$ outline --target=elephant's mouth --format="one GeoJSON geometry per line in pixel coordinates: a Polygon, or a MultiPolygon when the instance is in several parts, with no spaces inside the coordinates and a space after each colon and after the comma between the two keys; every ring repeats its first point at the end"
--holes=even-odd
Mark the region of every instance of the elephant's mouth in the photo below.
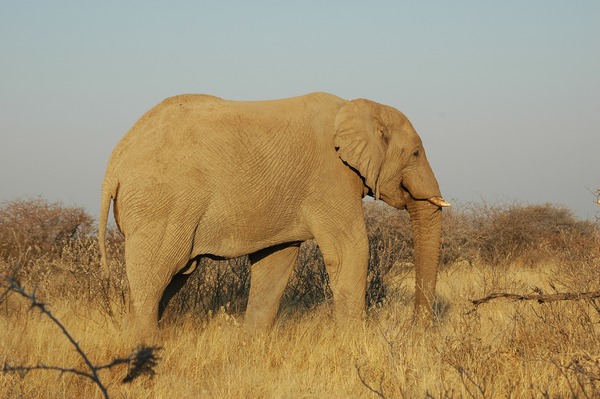
{"type": "Polygon", "coordinates": [[[416,196],[412,194],[411,190],[407,188],[404,184],[401,184],[400,186],[402,190],[403,190],[405,194],[405,199],[407,195],[411,197],[415,200],[425,200],[436,206],[441,207],[450,207],[451,205],[452,204],[448,202],[441,197],[442,196],[436,195],[429,197],[424,196],[422,197],[416,197],[416,196]]]}

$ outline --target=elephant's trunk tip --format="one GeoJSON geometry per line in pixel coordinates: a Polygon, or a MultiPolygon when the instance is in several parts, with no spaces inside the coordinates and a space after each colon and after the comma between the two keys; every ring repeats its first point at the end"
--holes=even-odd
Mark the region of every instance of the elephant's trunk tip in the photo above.
{"type": "Polygon", "coordinates": [[[450,207],[451,205],[450,203],[446,201],[441,197],[432,197],[428,199],[429,202],[437,206],[442,207],[450,207]]]}

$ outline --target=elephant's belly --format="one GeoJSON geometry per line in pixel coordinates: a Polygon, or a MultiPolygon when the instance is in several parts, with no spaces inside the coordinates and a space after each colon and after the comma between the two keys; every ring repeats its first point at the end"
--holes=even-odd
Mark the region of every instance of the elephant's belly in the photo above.
{"type": "Polygon", "coordinates": [[[207,226],[199,225],[195,236],[192,256],[205,255],[211,255],[226,258],[230,258],[247,255],[251,254],[265,248],[290,242],[300,242],[313,238],[311,234],[307,229],[300,226],[287,226],[283,228],[275,229],[261,226],[257,224],[253,226],[249,225],[211,226],[207,226]]]}

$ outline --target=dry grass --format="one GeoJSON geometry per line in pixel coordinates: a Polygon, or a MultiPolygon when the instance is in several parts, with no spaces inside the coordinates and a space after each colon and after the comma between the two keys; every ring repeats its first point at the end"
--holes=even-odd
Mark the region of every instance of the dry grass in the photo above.
{"type": "MultiPolygon", "coordinates": [[[[553,233],[549,238],[536,227],[538,241],[540,250],[536,255],[532,245],[517,247],[508,235],[503,236],[508,247],[521,252],[511,257],[509,251],[474,245],[472,235],[489,246],[480,233],[490,226],[499,229],[500,222],[478,225],[474,220],[486,220],[482,210],[447,213],[446,230],[455,233],[445,241],[445,260],[438,283],[438,319],[426,333],[413,325],[411,296],[413,288],[409,230],[399,215],[377,207],[367,211],[372,246],[378,250],[370,262],[370,306],[366,323],[347,329],[338,328],[332,323],[328,290],[316,247],[309,242],[302,252],[299,269],[286,294],[286,301],[273,332],[267,337],[256,337],[241,328],[247,286],[246,261],[208,262],[176,299],[162,326],[160,343],[163,347],[154,379],[140,378],[129,384],[121,384],[127,366],[100,371],[100,377],[114,398],[577,398],[600,398],[600,300],[543,303],[496,300],[474,308],[470,301],[493,292],[529,293],[584,292],[600,289],[600,242],[597,227],[560,217],[554,225],[543,218],[553,233]],[[589,231],[590,237],[581,238],[574,233],[589,231]],[[498,261],[482,260],[496,252],[498,261]]],[[[100,268],[94,242],[80,239],[65,244],[58,257],[33,257],[23,254],[0,264],[0,275],[20,266],[15,276],[29,289],[37,287],[39,295],[97,365],[128,353],[116,333],[126,294],[118,239],[111,245],[111,265],[114,277],[110,288],[99,283],[100,268]]],[[[85,365],[56,326],[17,295],[9,294],[0,301],[0,362],[25,365],[41,363],[80,368],[85,365]]],[[[100,398],[102,393],[93,383],[72,374],[43,371],[25,373],[0,373],[0,398],[100,398]]],[[[532,211],[537,219],[554,211],[543,208],[532,211]]],[[[493,210],[505,216],[506,207],[493,210]]],[[[531,215],[515,212],[520,220],[531,215]]]]}
{"type": "MultiPolygon", "coordinates": [[[[441,272],[439,292],[444,311],[433,329],[423,334],[412,326],[410,303],[390,299],[382,307],[372,309],[364,326],[351,332],[335,329],[326,305],[281,319],[270,337],[253,337],[242,329],[241,318],[219,311],[205,323],[189,316],[163,327],[161,360],[155,378],[126,385],[120,383],[126,372],[124,368],[103,372],[101,376],[113,397],[150,398],[176,397],[253,398],[334,398],[379,397],[367,388],[366,384],[386,398],[409,397],[515,397],[597,397],[600,393],[600,315],[591,303],[570,301],[550,304],[498,302],[488,304],[473,312],[469,299],[480,297],[491,290],[524,292],[531,285],[551,290],[549,284],[555,273],[541,268],[524,272],[519,268],[495,269],[462,265],[441,272]]],[[[27,311],[28,303],[13,303],[10,314],[4,310],[0,328],[3,360],[24,364],[46,363],[73,367],[82,366],[80,359],[56,327],[42,316],[27,311]]],[[[125,351],[113,342],[115,333],[102,312],[79,309],[75,303],[57,301],[51,308],[96,362],[104,364],[125,351]]],[[[0,394],[4,397],[101,397],[94,385],[75,376],[39,371],[22,376],[15,374],[0,374],[0,394]]]]}

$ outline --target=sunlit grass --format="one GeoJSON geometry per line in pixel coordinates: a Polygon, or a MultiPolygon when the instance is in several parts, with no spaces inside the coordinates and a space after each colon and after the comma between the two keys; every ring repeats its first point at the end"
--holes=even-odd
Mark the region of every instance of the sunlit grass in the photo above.
{"type": "MultiPolygon", "coordinates": [[[[444,270],[440,275],[439,296],[444,305],[440,319],[425,333],[412,324],[412,304],[391,298],[379,308],[370,309],[366,323],[349,331],[335,326],[328,305],[324,304],[308,312],[299,312],[280,319],[269,336],[256,336],[243,329],[241,317],[220,311],[204,322],[189,316],[162,327],[160,342],[163,347],[156,377],[125,384],[119,383],[126,372],[124,368],[103,372],[102,377],[114,397],[246,398],[313,397],[325,398],[356,397],[378,397],[365,384],[385,397],[545,397],[595,397],[599,394],[600,314],[589,303],[573,301],[549,304],[517,303],[499,300],[474,309],[468,300],[485,295],[491,287],[498,291],[522,291],[532,283],[542,289],[550,289],[543,266],[527,271],[519,267],[508,267],[501,271],[491,267],[462,265],[444,270]]],[[[24,364],[49,363],[72,367],[81,366],[80,361],[68,343],[52,323],[32,311],[23,303],[0,318],[0,338],[3,360],[24,364]]],[[[121,354],[115,333],[101,312],[79,313],[73,301],[57,301],[51,308],[94,359],[103,363],[121,354]]],[[[100,397],[93,384],[73,376],[37,370],[26,375],[0,374],[0,394],[4,397],[100,397]]]]}

